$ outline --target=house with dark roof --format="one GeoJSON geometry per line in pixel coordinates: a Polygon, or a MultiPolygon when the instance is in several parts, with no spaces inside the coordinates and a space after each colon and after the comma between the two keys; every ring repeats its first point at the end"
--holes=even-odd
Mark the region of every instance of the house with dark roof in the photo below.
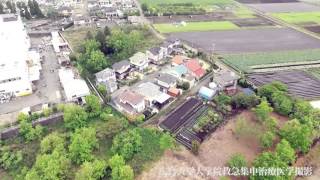
{"type": "Polygon", "coordinates": [[[228,94],[232,94],[236,89],[237,85],[237,82],[240,78],[240,76],[239,76],[233,72],[229,70],[223,69],[225,70],[221,70],[213,74],[213,82],[215,82],[218,86],[219,89],[222,90],[226,91],[228,94]]]}
{"type": "Polygon", "coordinates": [[[197,79],[199,79],[204,76],[206,72],[201,66],[198,60],[194,59],[192,59],[188,61],[185,64],[185,65],[187,68],[189,73],[195,77],[197,79]]]}
{"type": "Polygon", "coordinates": [[[149,61],[155,64],[159,64],[160,61],[164,59],[167,55],[167,48],[165,47],[154,47],[146,51],[146,55],[148,56],[149,61]]]}
{"type": "Polygon", "coordinates": [[[178,79],[172,75],[165,73],[161,73],[156,77],[157,83],[157,84],[166,89],[169,89],[171,87],[175,87],[177,83],[177,81],[178,79]]]}
{"type": "Polygon", "coordinates": [[[107,68],[95,74],[97,83],[106,86],[107,92],[110,93],[111,93],[118,89],[115,72],[113,69],[107,68]]]}
{"type": "Polygon", "coordinates": [[[112,68],[115,72],[117,80],[118,79],[122,79],[126,78],[129,74],[131,70],[131,65],[129,61],[127,60],[123,60],[118,62],[112,65],[112,68]]]}
{"type": "Polygon", "coordinates": [[[140,113],[143,112],[146,106],[145,105],[145,101],[144,96],[129,90],[126,90],[120,94],[115,100],[116,107],[120,110],[119,111],[127,113],[131,115],[135,115],[140,113]]]}

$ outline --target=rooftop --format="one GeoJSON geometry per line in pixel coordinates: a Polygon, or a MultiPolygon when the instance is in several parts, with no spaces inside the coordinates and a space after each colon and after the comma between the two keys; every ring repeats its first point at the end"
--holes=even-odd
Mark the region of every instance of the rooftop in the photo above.
{"type": "Polygon", "coordinates": [[[119,99],[121,99],[121,100],[133,105],[136,105],[142,102],[143,100],[144,102],[144,97],[141,95],[136,93],[129,90],[124,91],[122,94],[119,95],[119,99]]]}
{"type": "Polygon", "coordinates": [[[107,68],[95,74],[96,78],[99,79],[108,79],[112,76],[114,76],[114,72],[115,73],[113,69],[107,68]]]}
{"type": "Polygon", "coordinates": [[[127,60],[124,60],[120,61],[112,65],[112,68],[116,71],[120,70],[121,68],[125,66],[129,66],[130,64],[131,63],[127,60]]]}
{"type": "Polygon", "coordinates": [[[169,74],[165,73],[160,73],[157,77],[158,80],[162,82],[164,82],[168,84],[176,83],[177,80],[178,79],[173,76],[169,74]]]}

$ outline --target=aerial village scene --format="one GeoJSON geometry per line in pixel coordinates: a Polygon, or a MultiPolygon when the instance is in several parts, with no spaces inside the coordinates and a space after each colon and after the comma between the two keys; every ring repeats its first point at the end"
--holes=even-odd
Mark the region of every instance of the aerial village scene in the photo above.
{"type": "Polygon", "coordinates": [[[320,0],[0,0],[0,180],[185,180],[320,180],[320,0]]]}

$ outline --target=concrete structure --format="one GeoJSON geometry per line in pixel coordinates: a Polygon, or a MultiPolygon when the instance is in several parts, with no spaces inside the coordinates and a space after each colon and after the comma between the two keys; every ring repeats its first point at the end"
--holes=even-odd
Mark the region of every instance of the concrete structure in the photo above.
{"type": "Polygon", "coordinates": [[[53,32],[51,32],[52,39],[51,41],[55,52],[58,53],[65,50],[69,49],[68,44],[68,43],[63,40],[60,35],[59,32],[55,31],[53,32]]]}
{"type": "Polygon", "coordinates": [[[59,69],[59,78],[65,93],[66,101],[71,102],[79,101],[79,100],[88,95],[90,95],[90,91],[86,83],[83,79],[77,78],[72,70],[73,69],[59,69]]]}
{"type": "Polygon", "coordinates": [[[145,109],[145,101],[143,96],[129,90],[125,90],[127,91],[122,92],[117,98],[114,103],[115,103],[118,109],[123,112],[133,115],[140,113],[145,109]]]}
{"type": "Polygon", "coordinates": [[[39,54],[35,51],[30,51],[30,40],[28,36],[25,28],[19,16],[12,14],[4,14],[0,16],[0,47],[1,51],[0,56],[0,99],[3,99],[4,97],[21,96],[32,94],[32,81],[39,80],[41,67],[39,54]]]}
{"type": "Polygon", "coordinates": [[[141,71],[147,68],[148,66],[148,56],[145,54],[141,52],[139,52],[135,54],[130,58],[129,59],[131,64],[135,66],[139,71],[141,71]]]}
{"type": "Polygon", "coordinates": [[[118,89],[116,79],[115,71],[113,69],[107,68],[95,74],[97,82],[98,83],[103,85],[106,86],[107,92],[110,93],[111,93],[118,89]]]}

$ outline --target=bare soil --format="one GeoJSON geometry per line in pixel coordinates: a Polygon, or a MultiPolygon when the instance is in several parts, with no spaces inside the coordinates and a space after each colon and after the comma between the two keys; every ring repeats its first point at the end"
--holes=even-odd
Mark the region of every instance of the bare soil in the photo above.
{"type": "Polygon", "coordinates": [[[284,3],[299,2],[296,0],[235,0],[241,3],[251,4],[262,3],[284,3]]]}
{"type": "Polygon", "coordinates": [[[319,33],[320,35],[320,26],[308,26],[304,27],[304,28],[310,31],[315,33],[319,33]]]}
{"type": "Polygon", "coordinates": [[[196,156],[186,149],[181,146],[182,149],[178,151],[167,151],[164,156],[149,169],[141,174],[137,179],[143,180],[154,179],[152,180],[172,179],[176,180],[185,179],[218,179],[218,177],[208,176],[207,172],[208,168],[221,167],[225,167],[227,162],[232,155],[236,153],[240,153],[244,155],[249,163],[255,158],[257,154],[261,152],[258,139],[255,135],[243,137],[239,137],[235,134],[236,120],[240,117],[244,117],[250,123],[256,123],[254,114],[248,111],[244,111],[239,115],[233,118],[223,127],[222,127],[215,132],[206,140],[200,146],[199,154],[196,156]]]}
{"type": "Polygon", "coordinates": [[[313,172],[311,176],[309,177],[300,177],[296,179],[303,180],[319,180],[320,178],[320,144],[317,145],[311,149],[311,150],[307,155],[300,157],[297,161],[295,165],[297,167],[312,167],[313,172]]]}

